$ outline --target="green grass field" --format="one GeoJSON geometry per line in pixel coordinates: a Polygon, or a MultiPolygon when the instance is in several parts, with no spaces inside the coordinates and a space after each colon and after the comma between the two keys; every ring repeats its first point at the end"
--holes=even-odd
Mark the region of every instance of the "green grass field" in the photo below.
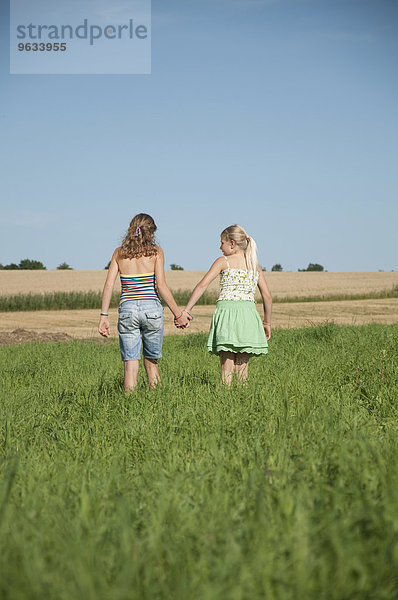
{"type": "Polygon", "coordinates": [[[33,344],[0,348],[1,383],[0,484],[0,599],[15,600],[175,600],[389,600],[398,596],[398,443],[397,352],[398,326],[341,327],[329,323],[316,328],[274,331],[268,356],[251,361],[249,387],[225,389],[219,383],[218,359],[205,354],[205,334],[166,337],[161,365],[162,387],[150,392],[142,376],[137,391],[126,397],[122,391],[122,369],[117,343],[74,342],[63,344],[33,344]]]}

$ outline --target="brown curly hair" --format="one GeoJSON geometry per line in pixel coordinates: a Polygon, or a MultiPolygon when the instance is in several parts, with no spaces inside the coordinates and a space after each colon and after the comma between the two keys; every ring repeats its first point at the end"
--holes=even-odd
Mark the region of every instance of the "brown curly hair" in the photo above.
{"type": "Polygon", "coordinates": [[[150,215],[143,213],[139,213],[133,217],[127,232],[122,242],[119,252],[119,258],[136,258],[153,256],[157,254],[157,249],[154,236],[157,229],[157,227],[153,219],[150,215]]]}

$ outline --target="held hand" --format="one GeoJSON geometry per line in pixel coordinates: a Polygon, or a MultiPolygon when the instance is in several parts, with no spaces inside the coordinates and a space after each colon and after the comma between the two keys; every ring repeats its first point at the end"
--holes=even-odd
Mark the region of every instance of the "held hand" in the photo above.
{"type": "Polygon", "coordinates": [[[189,327],[191,321],[193,320],[193,316],[185,309],[183,309],[183,314],[187,317],[188,321],[185,327],[189,327]]]}
{"type": "Polygon", "coordinates": [[[99,332],[102,336],[107,338],[110,337],[110,326],[108,317],[102,316],[101,316],[98,329],[99,332]]]}
{"type": "Polygon", "coordinates": [[[270,339],[271,335],[271,327],[270,323],[265,323],[263,320],[263,325],[267,341],[270,339]]]}
{"type": "Polygon", "coordinates": [[[174,323],[177,328],[187,328],[189,325],[191,319],[188,315],[187,313],[183,312],[178,319],[176,318],[174,319],[174,323]]]}

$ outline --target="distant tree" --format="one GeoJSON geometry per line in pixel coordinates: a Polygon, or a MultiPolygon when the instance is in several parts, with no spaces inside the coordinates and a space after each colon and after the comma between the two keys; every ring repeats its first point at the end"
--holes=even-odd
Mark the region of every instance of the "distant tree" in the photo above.
{"type": "Polygon", "coordinates": [[[46,268],[42,262],[41,261],[26,259],[22,259],[19,264],[18,267],[19,269],[28,270],[46,270],[46,268]]]}
{"type": "Polygon", "coordinates": [[[64,262],[59,265],[58,264],[57,270],[73,270],[73,269],[70,265],[65,262],[64,262]]]}
{"type": "Polygon", "coordinates": [[[261,270],[265,272],[267,271],[266,267],[262,266],[264,267],[261,267],[261,270]]]}
{"type": "Polygon", "coordinates": [[[273,265],[271,269],[271,271],[282,272],[283,270],[282,265],[278,263],[274,265],[273,265]]]}
{"type": "Polygon", "coordinates": [[[106,270],[108,270],[110,266],[111,262],[110,260],[104,268],[106,270]]]}
{"type": "Polygon", "coordinates": [[[185,269],[181,266],[173,263],[171,264],[170,265],[170,269],[173,270],[178,270],[180,271],[185,269]]]}
{"type": "Polygon", "coordinates": [[[307,271],[324,271],[324,267],[321,265],[317,263],[309,263],[308,268],[307,266],[307,271]]]}
{"type": "Polygon", "coordinates": [[[19,265],[18,265],[14,263],[10,263],[10,264],[4,266],[4,270],[18,270],[20,268],[19,265]]]}
{"type": "Polygon", "coordinates": [[[321,265],[317,263],[309,263],[308,267],[305,269],[299,269],[297,270],[301,272],[308,271],[324,271],[324,267],[321,265]]]}

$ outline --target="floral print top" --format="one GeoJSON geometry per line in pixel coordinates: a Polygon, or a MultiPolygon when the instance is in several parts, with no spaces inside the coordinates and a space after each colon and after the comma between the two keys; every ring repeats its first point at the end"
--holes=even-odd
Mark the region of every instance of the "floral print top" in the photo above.
{"type": "Polygon", "coordinates": [[[245,269],[231,268],[230,267],[227,259],[226,258],[228,268],[220,272],[220,290],[218,300],[224,300],[241,301],[243,300],[254,301],[254,297],[259,275],[257,271],[254,273],[245,269]]]}

